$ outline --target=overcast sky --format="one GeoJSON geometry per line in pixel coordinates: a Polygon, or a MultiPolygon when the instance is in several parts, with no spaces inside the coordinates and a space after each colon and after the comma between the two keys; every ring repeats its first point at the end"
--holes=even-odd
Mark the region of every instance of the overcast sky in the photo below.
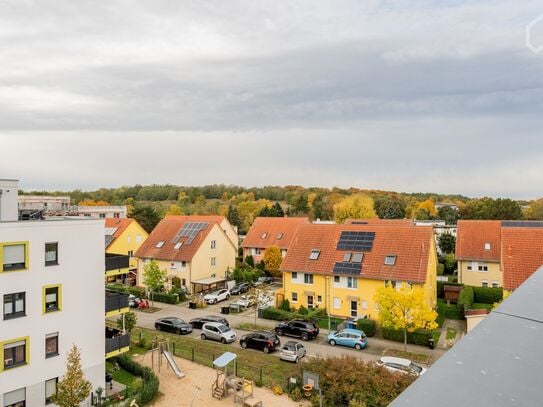
{"type": "MultiPolygon", "coordinates": [[[[0,178],[19,178],[23,189],[90,189],[131,184],[170,183],[186,185],[221,183],[249,186],[299,184],[307,186],[345,186],[412,192],[418,191],[532,199],[543,195],[543,52],[536,54],[526,45],[526,26],[543,13],[542,0],[502,1],[419,0],[359,1],[159,1],[3,0],[0,9],[0,178]]],[[[543,21],[534,25],[530,36],[536,47],[543,44],[543,21]]]]}

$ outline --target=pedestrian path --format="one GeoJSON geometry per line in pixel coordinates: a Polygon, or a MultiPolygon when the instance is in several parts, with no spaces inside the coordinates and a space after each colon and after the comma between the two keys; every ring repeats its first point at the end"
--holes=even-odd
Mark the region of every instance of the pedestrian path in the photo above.
{"type": "Polygon", "coordinates": [[[447,334],[448,328],[452,328],[456,330],[456,336],[453,343],[457,343],[461,339],[462,339],[466,332],[466,321],[462,320],[456,320],[446,319],[441,329],[441,334],[438,342],[437,347],[441,349],[446,349],[450,347],[447,341],[447,334]]]}

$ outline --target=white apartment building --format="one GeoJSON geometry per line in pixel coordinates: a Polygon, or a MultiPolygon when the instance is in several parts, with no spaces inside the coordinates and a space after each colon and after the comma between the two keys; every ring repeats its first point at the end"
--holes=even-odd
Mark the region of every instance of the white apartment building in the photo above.
{"type": "MultiPolygon", "coordinates": [[[[18,181],[13,180],[0,180],[0,300],[2,304],[2,313],[0,317],[0,407],[36,407],[50,405],[49,397],[55,392],[57,380],[61,379],[66,370],[66,355],[74,343],[80,348],[82,367],[86,378],[92,383],[93,391],[100,387],[105,388],[105,364],[104,303],[105,299],[103,277],[104,273],[103,236],[104,224],[102,220],[57,217],[45,220],[18,221],[17,200],[18,181]]],[[[91,405],[91,395],[85,405],[91,405]]]]}
{"type": "Polygon", "coordinates": [[[127,218],[127,207],[124,205],[120,206],[77,206],[77,212],[78,216],[82,217],[101,218],[127,218]]]}

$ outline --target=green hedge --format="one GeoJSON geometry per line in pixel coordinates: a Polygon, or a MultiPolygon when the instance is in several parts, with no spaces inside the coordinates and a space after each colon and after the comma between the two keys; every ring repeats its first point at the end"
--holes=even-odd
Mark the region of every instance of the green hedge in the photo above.
{"type": "Polygon", "coordinates": [[[503,288],[481,287],[473,287],[474,295],[474,302],[479,303],[493,304],[502,300],[503,298],[503,288]]]}
{"type": "Polygon", "coordinates": [[[122,285],[106,285],[106,289],[120,293],[131,294],[139,298],[145,298],[145,288],[141,287],[129,287],[122,285]]]}
{"type": "Polygon", "coordinates": [[[157,395],[159,390],[159,379],[150,368],[141,365],[134,361],[129,357],[124,354],[113,359],[119,364],[119,366],[133,375],[138,376],[142,378],[142,386],[135,395],[136,402],[141,406],[151,402],[157,395]]]}
{"type": "Polygon", "coordinates": [[[176,304],[180,302],[180,296],[177,294],[171,294],[159,292],[154,292],[156,293],[152,293],[152,297],[153,301],[156,301],[171,304],[176,304]]]}
{"type": "Polygon", "coordinates": [[[372,337],[375,335],[376,331],[376,321],[369,319],[358,319],[357,322],[357,329],[362,330],[368,337],[372,337]]]}
{"type": "MultiPolygon", "coordinates": [[[[407,332],[407,343],[424,346],[428,346],[428,340],[433,337],[432,331],[420,329],[413,332],[407,332]]],[[[403,330],[397,330],[390,328],[386,328],[382,327],[381,331],[383,338],[399,342],[404,342],[404,334],[403,330]]]]}
{"type": "Polygon", "coordinates": [[[465,310],[470,309],[474,301],[474,291],[472,286],[465,286],[459,294],[457,304],[459,311],[463,313],[465,310]]]}
{"type": "Polygon", "coordinates": [[[437,268],[437,275],[440,276],[444,274],[445,269],[445,265],[441,263],[438,263],[437,268]]]}
{"type": "Polygon", "coordinates": [[[300,309],[296,311],[285,311],[285,310],[273,307],[269,307],[261,310],[260,315],[261,318],[274,320],[281,321],[285,321],[295,319],[313,320],[316,321],[323,318],[327,317],[326,312],[322,309],[315,308],[313,309],[308,309],[304,307],[300,307],[300,309]]]}
{"type": "Polygon", "coordinates": [[[280,321],[284,321],[289,320],[294,318],[294,314],[288,311],[281,310],[274,307],[270,307],[262,310],[262,318],[280,321]]]}
{"type": "Polygon", "coordinates": [[[436,285],[437,291],[437,298],[444,298],[444,287],[445,285],[454,286],[463,286],[463,284],[452,282],[447,282],[437,281],[436,285]]]}

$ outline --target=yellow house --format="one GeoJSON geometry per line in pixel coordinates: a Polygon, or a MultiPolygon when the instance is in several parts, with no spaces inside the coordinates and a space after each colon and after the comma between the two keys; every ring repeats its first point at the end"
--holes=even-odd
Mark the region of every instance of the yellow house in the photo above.
{"type": "Polygon", "coordinates": [[[345,224],[341,225],[311,224],[300,226],[282,264],[284,296],[293,307],[321,308],[331,315],[341,317],[365,317],[377,319],[378,312],[374,299],[377,289],[389,282],[398,289],[405,284],[424,288],[426,303],[433,309],[436,305],[436,283],[437,257],[432,228],[409,225],[375,223],[377,224],[345,224]]]}
{"type": "Polygon", "coordinates": [[[106,262],[106,282],[114,282],[120,280],[125,283],[129,280],[135,281],[135,274],[137,273],[138,265],[137,259],[134,255],[148,237],[148,233],[139,224],[135,219],[129,218],[107,218],[105,221],[105,240],[106,262]]]}
{"type": "Polygon", "coordinates": [[[136,256],[140,261],[138,268],[138,285],[143,286],[143,268],[145,263],[155,260],[161,269],[167,270],[167,284],[172,285],[174,278],[179,278],[181,285],[185,287],[188,292],[199,292],[217,286],[224,285],[229,273],[235,269],[235,258],[237,254],[237,233],[235,238],[232,236],[224,217],[210,216],[179,216],[171,215],[164,218],[156,227],[140,249],[136,252],[136,256]]]}

